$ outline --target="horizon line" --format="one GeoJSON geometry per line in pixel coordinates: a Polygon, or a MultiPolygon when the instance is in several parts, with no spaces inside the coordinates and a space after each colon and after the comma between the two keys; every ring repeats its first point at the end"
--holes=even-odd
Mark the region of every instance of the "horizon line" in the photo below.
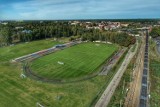
{"type": "Polygon", "coordinates": [[[84,19],[0,19],[0,21],[62,21],[60,20],[64,21],[67,20],[65,21],[69,21],[72,20],[70,21],[75,20],[160,20],[160,18],[107,18],[109,19],[105,18],[94,18],[96,19],[92,18],[87,18],[89,19],[82,18],[84,19]]]}

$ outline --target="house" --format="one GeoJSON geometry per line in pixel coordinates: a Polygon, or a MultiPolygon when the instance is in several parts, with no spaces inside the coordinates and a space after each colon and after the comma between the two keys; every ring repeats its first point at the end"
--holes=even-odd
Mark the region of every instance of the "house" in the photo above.
{"type": "Polygon", "coordinates": [[[128,27],[129,24],[122,24],[121,22],[121,26],[124,27],[128,27]]]}
{"type": "Polygon", "coordinates": [[[100,29],[100,27],[95,26],[94,29],[100,29]]]}
{"type": "Polygon", "coordinates": [[[105,26],[104,28],[105,30],[109,30],[110,29],[109,26],[105,26]]]}
{"type": "Polygon", "coordinates": [[[27,33],[28,34],[33,32],[30,30],[23,30],[22,33],[27,33]]]}
{"type": "Polygon", "coordinates": [[[100,29],[103,29],[104,27],[104,25],[102,24],[100,24],[98,25],[100,29]]]}
{"type": "Polygon", "coordinates": [[[1,24],[6,25],[9,23],[7,22],[1,22],[1,24]]]}
{"type": "Polygon", "coordinates": [[[15,27],[15,29],[23,29],[25,27],[15,27]]]}
{"type": "Polygon", "coordinates": [[[86,24],[91,24],[91,22],[86,22],[86,24]]]}
{"type": "Polygon", "coordinates": [[[112,24],[110,26],[111,29],[116,29],[116,25],[112,24]]]}
{"type": "Polygon", "coordinates": [[[72,25],[76,25],[80,23],[79,21],[75,21],[70,24],[72,25]]]}
{"type": "Polygon", "coordinates": [[[93,27],[86,26],[87,29],[93,29],[93,27]]]}

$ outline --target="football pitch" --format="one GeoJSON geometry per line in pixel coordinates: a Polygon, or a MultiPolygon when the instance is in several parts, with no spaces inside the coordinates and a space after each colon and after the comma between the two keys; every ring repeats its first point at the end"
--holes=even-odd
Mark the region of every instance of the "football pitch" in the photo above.
{"type": "MultiPolygon", "coordinates": [[[[21,78],[20,75],[23,72],[21,68],[22,68],[21,64],[11,63],[10,61],[15,58],[48,48],[49,48],[57,44],[62,44],[58,42],[54,42],[50,40],[39,40],[41,41],[36,41],[32,42],[19,44],[14,46],[2,47],[0,49],[0,103],[0,107],[36,107],[37,102],[41,104],[46,107],[89,107],[92,101],[96,96],[109,79],[113,73],[111,72],[106,76],[97,76],[88,80],[74,83],[58,84],[53,84],[40,82],[29,78],[21,78]]],[[[94,57],[99,56],[97,59],[103,56],[104,55],[101,56],[103,49],[102,49],[100,53],[93,43],[93,47],[98,51],[94,53],[91,49],[89,53],[88,49],[92,43],[87,43],[88,48],[86,49],[87,53],[92,55],[92,58],[95,53],[94,57]]],[[[66,52],[74,49],[74,47],[72,47],[63,50],[56,53],[54,53],[44,57],[45,58],[50,57],[51,60],[51,56],[63,52],[65,50],[66,52]]],[[[55,63],[58,65],[57,61],[64,62],[64,66],[68,62],[58,59],[55,63]]],[[[75,46],[77,49],[80,45],[81,49],[84,47],[83,44],[75,46]]],[[[99,48],[105,47],[110,47],[103,44],[102,44],[102,47],[100,44],[99,48]]],[[[107,58],[108,50],[105,54],[105,59],[107,58]]],[[[109,46],[116,49],[115,45],[111,45],[109,46]]],[[[66,77],[66,78],[70,78],[74,77],[70,75],[70,76],[66,77]]],[[[93,72],[88,70],[88,75],[89,74],[93,72]]],[[[90,57],[85,58],[89,60],[90,57]]],[[[87,74],[87,73],[86,73],[82,75],[82,76],[87,74]]],[[[76,58],[78,57],[80,56],[76,56],[76,58]]],[[[92,68],[88,68],[86,69],[90,69],[92,68]]],[[[89,66],[89,63],[88,65],[85,66],[89,66]]],[[[99,61],[102,62],[104,61],[99,61]]]]}
{"type": "Polygon", "coordinates": [[[99,43],[93,43],[89,42],[91,43],[84,43],[73,46],[59,51],[46,56],[44,56],[33,61],[30,68],[36,75],[49,79],[63,79],[61,80],[68,79],[73,79],[77,78],[86,77],[93,74],[93,73],[98,72],[98,69],[117,49],[118,48],[114,45],[105,44],[99,43]]]}

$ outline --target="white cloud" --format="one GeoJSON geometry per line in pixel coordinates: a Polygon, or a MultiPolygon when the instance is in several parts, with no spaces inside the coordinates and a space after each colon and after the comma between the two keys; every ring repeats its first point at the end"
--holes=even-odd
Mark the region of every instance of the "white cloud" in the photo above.
{"type": "MultiPolygon", "coordinates": [[[[156,10],[157,14],[160,10],[159,6],[160,2],[159,0],[150,1],[150,0],[103,0],[98,0],[100,1],[94,0],[33,0],[29,1],[17,2],[9,4],[12,9],[11,11],[17,12],[16,13],[17,16],[14,16],[14,17],[26,19],[58,19],[65,18],[63,19],[74,18],[90,18],[94,17],[98,18],[113,17],[113,16],[118,17],[127,17],[132,16],[135,14],[140,16],[138,17],[143,17],[142,14],[142,12],[144,16],[151,14],[156,10]]],[[[156,16],[159,16],[160,18],[159,14],[156,16]]],[[[0,6],[1,8],[1,4],[0,6]]]]}

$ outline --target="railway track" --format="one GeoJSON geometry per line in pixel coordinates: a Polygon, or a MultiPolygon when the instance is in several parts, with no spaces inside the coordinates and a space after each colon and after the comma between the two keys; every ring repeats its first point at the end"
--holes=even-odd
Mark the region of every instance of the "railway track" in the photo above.
{"type": "Polygon", "coordinates": [[[135,73],[133,82],[131,82],[130,89],[128,92],[127,96],[125,100],[124,106],[127,107],[148,107],[148,77],[149,68],[148,64],[149,66],[148,50],[148,30],[146,30],[146,36],[145,41],[142,46],[141,45],[140,51],[138,55],[137,60],[139,60],[139,63],[136,62],[137,67],[136,67],[134,71],[135,73]]]}
{"type": "Polygon", "coordinates": [[[142,84],[141,87],[141,92],[140,96],[139,107],[149,107],[149,97],[148,99],[149,91],[149,83],[148,85],[149,81],[148,83],[149,77],[149,60],[148,55],[149,51],[148,53],[149,44],[148,40],[149,36],[148,34],[148,30],[146,30],[146,43],[145,47],[144,62],[144,66],[142,79],[141,84],[142,84]]]}
{"type": "MultiPolygon", "coordinates": [[[[133,81],[131,82],[129,90],[126,99],[125,97],[125,101],[124,106],[127,107],[135,107],[137,106],[136,103],[138,94],[140,94],[140,90],[139,92],[137,91],[141,89],[140,88],[141,84],[140,84],[142,72],[139,71],[142,71],[143,67],[143,61],[144,47],[144,43],[142,43],[138,51],[140,53],[137,53],[136,65],[135,63],[136,67],[134,68],[133,75],[133,81]]],[[[143,38],[142,39],[143,41],[143,38]]]]}

